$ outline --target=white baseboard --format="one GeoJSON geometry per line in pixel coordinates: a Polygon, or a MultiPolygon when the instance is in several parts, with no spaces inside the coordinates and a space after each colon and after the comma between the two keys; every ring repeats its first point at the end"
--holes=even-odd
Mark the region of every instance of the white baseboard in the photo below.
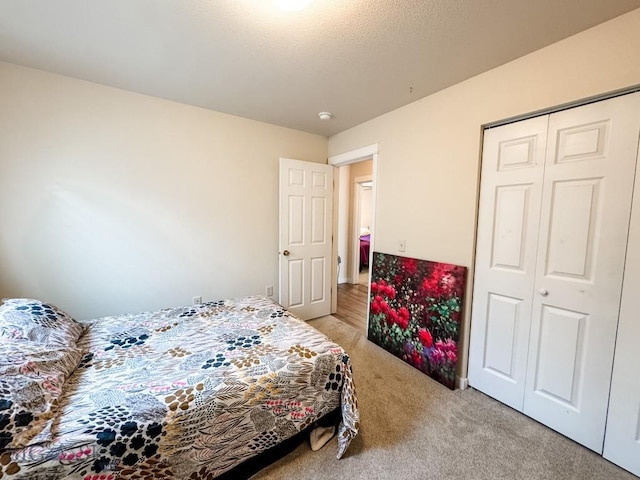
{"type": "Polygon", "coordinates": [[[338,280],[338,284],[343,284],[348,282],[348,278],[346,276],[344,277],[339,277],[338,280]]]}
{"type": "Polygon", "coordinates": [[[462,390],[466,389],[469,385],[468,379],[467,377],[463,378],[458,376],[456,376],[456,384],[458,388],[462,390]]]}

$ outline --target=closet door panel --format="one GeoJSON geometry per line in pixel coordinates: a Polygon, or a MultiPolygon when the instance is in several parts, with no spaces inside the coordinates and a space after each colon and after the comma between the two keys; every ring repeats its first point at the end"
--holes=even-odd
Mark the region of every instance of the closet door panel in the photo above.
{"type": "Polygon", "coordinates": [[[597,452],[602,450],[623,274],[640,120],[640,95],[634,94],[563,111],[550,116],[544,179],[535,283],[532,306],[532,319],[524,407],[525,413],[597,452]]]}
{"type": "Polygon", "coordinates": [[[626,264],[612,379],[603,456],[640,477],[640,376],[637,371],[640,360],[640,206],[640,170],[637,166],[626,264]]]}
{"type": "Polygon", "coordinates": [[[516,409],[522,409],[531,311],[531,294],[534,283],[536,247],[548,117],[545,116],[495,128],[485,131],[482,167],[482,184],[480,200],[470,350],[469,377],[470,385],[516,409]]]}

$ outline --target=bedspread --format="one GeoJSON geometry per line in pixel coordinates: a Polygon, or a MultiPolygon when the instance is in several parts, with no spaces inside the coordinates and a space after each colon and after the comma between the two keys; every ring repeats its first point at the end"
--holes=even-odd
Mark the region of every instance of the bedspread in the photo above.
{"type": "Polygon", "coordinates": [[[349,357],[343,349],[316,330],[264,297],[249,297],[180,308],[103,318],[94,322],[77,345],[86,352],[65,386],[53,432],[53,441],[1,454],[0,477],[38,479],[122,479],[126,478],[181,479],[212,478],[301,431],[329,412],[341,408],[342,417],[338,437],[338,459],[342,456],[358,430],[358,413],[349,357]]]}
{"type": "Polygon", "coordinates": [[[360,246],[360,271],[364,267],[369,265],[370,249],[370,234],[365,235],[361,235],[359,238],[360,246]]]}

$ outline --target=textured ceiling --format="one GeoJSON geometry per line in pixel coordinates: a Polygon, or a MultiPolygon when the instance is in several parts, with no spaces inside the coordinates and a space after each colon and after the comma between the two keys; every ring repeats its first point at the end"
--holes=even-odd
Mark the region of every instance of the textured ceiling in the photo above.
{"type": "Polygon", "coordinates": [[[313,0],[305,10],[289,13],[275,8],[275,0],[0,0],[0,59],[74,77],[288,127],[329,136],[624,13],[640,7],[640,0],[313,0]],[[327,123],[317,118],[320,111],[331,111],[335,118],[327,123]]]}

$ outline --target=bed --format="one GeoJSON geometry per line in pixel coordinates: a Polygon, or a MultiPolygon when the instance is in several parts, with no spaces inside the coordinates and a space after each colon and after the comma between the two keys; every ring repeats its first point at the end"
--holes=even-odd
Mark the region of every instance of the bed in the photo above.
{"type": "Polygon", "coordinates": [[[361,271],[365,268],[369,266],[370,246],[370,233],[360,235],[359,239],[360,245],[360,257],[359,270],[361,271]]]}
{"type": "Polygon", "coordinates": [[[341,347],[266,297],[249,297],[180,308],[102,318],[83,326],[52,305],[27,299],[5,301],[0,310],[0,478],[19,479],[211,479],[231,473],[300,433],[314,428],[320,420],[338,411],[339,417],[337,458],[341,457],[358,431],[359,417],[349,357],[341,347]]]}

